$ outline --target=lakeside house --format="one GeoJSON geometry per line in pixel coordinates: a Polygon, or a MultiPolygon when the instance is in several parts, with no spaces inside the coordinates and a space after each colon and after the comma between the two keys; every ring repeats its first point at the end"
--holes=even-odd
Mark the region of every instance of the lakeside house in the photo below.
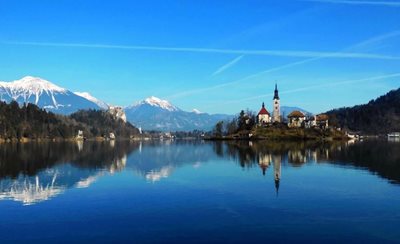
{"type": "MultiPolygon", "coordinates": [[[[303,112],[298,110],[293,110],[287,117],[287,126],[290,128],[314,128],[327,129],[329,126],[329,117],[325,114],[321,114],[309,116],[303,112]]],[[[280,113],[280,101],[278,89],[276,83],[275,86],[273,101],[273,109],[272,116],[265,107],[264,101],[260,110],[257,115],[257,125],[263,127],[271,125],[273,123],[282,123],[283,121],[282,115],[280,113]]]]}
{"type": "Polygon", "coordinates": [[[320,114],[313,117],[315,117],[315,125],[313,125],[322,129],[324,129],[328,128],[329,124],[329,122],[328,124],[329,119],[328,115],[324,114],[320,114]]]}
{"type": "Polygon", "coordinates": [[[306,116],[303,112],[296,110],[294,111],[292,111],[288,116],[288,127],[290,128],[294,128],[294,127],[298,128],[303,127],[305,126],[306,116]]]}

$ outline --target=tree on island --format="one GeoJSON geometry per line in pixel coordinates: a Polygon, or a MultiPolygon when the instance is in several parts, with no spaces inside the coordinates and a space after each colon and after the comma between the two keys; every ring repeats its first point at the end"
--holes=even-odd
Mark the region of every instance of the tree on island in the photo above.
{"type": "Polygon", "coordinates": [[[214,128],[213,133],[215,137],[222,137],[223,135],[223,126],[224,122],[223,121],[219,121],[219,123],[218,121],[214,128]]]}

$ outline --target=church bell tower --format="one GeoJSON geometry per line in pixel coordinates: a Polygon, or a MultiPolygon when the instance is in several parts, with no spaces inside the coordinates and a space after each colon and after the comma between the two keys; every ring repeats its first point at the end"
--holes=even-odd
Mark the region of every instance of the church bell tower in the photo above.
{"type": "Polygon", "coordinates": [[[280,109],[280,101],[278,93],[277,84],[275,84],[275,87],[273,101],[273,122],[281,122],[280,109]]]}

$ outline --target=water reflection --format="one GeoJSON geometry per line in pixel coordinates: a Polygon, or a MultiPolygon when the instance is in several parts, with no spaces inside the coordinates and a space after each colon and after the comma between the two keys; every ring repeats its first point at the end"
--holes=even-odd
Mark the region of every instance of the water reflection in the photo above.
{"type": "Polygon", "coordinates": [[[202,162],[206,162],[219,157],[213,153],[212,144],[201,141],[174,141],[176,142],[168,141],[163,142],[157,141],[145,141],[139,143],[139,150],[133,153],[128,156],[128,163],[127,170],[131,170],[141,177],[142,177],[151,182],[156,182],[168,177],[173,173],[175,169],[184,165],[192,164],[194,168],[198,168],[202,162]]]}
{"type": "Polygon", "coordinates": [[[356,167],[361,169],[365,169],[384,178],[388,179],[392,183],[400,183],[400,143],[393,141],[385,141],[371,140],[369,141],[357,142],[353,141],[345,142],[277,142],[259,142],[255,143],[241,142],[233,142],[225,143],[219,142],[215,143],[213,148],[215,153],[221,157],[228,157],[237,162],[241,167],[246,168],[252,167],[258,165],[261,169],[262,174],[265,175],[271,165],[273,165],[273,173],[277,190],[281,179],[281,166],[301,167],[306,164],[313,164],[326,163],[349,167],[356,167]]]}
{"type": "Polygon", "coordinates": [[[217,163],[221,161],[236,162],[240,167],[247,168],[255,167],[260,170],[260,174],[266,177],[273,177],[274,186],[278,195],[281,181],[285,180],[283,175],[286,167],[295,167],[300,168],[307,164],[316,165],[324,162],[342,167],[356,167],[377,174],[393,183],[400,184],[400,143],[389,141],[373,141],[340,143],[336,142],[325,143],[315,142],[218,142],[188,141],[163,142],[157,141],[133,142],[108,141],[108,142],[46,143],[4,144],[0,147],[0,200],[11,199],[28,205],[50,199],[65,192],[68,188],[87,188],[103,176],[123,171],[132,172],[144,180],[155,183],[166,179],[181,167],[191,164],[194,171],[207,162],[217,163]]]}
{"type": "Polygon", "coordinates": [[[79,143],[37,143],[15,144],[3,144],[0,150],[0,199],[9,199],[21,202],[26,205],[28,205],[47,200],[64,192],[66,189],[75,187],[80,188],[88,187],[101,176],[107,173],[112,174],[125,168],[127,157],[127,153],[136,149],[135,145],[127,143],[120,143],[117,145],[111,145],[107,142],[101,143],[79,143]]]}

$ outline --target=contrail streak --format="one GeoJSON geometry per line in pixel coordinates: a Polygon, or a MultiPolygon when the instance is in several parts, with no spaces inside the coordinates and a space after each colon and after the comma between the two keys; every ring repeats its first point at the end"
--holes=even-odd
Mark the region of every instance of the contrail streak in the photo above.
{"type": "MultiPolygon", "coordinates": [[[[301,92],[319,88],[323,88],[345,84],[357,83],[362,82],[370,81],[379,80],[390,78],[400,77],[400,73],[392,73],[394,74],[390,74],[365,78],[352,80],[348,80],[336,82],[310,86],[293,89],[280,92],[280,94],[285,94],[301,92]]],[[[238,100],[233,100],[225,102],[224,104],[238,103],[240,102],[249,101],[257,99],[264,98],[268,97],[272,95],[272,93],[270,94],[261,95],[257,96],[254,96],[238,100]]]]}
{"type": "MultiPolygon", "coordinates": [[[[269,73],[277,71],[288,68],[322,59],[329,57],[325,55],[314,57],[290,63],[276,67],[272,68],[253,74],[247,76],[241,79],[235,81],[224,83],[217,85],[209,87],[190,90],[181,92],[170,96],[170,98],[173,98],[185,96],[193,94],[212,90],[221,88],[240,83],[247,80],[269,73]]],[[[389,38],[398,36],[400,35],[400,31],[396,30],[388,33],[373,37],[363,41],[342,50],[344,51],[362,47],[378,42],[382,41],[389,38]]]]}
{"type": "Polygon", "coordinates": [[[213,76],[214,76],[221,73],[226,70],[233,66],[234,65],[241,60],[244,56],[245,55],[240,55],[242,56],[239,56],[232,60],[226,64],[217,69],[212,75],[213,76]]]}
{"type": "Polygon", "coordinates": [[[129,45],[120,45],[98,44],[67,43],[31,42],[1,42],[2,44],[15,45],[37,46],[54,47],[88,48],[115,49],[136,50],[159,51],[182,52],[211,53],[231,54],[246,55],[278,56],[285,57],[308,57],[308,58],[324,56],[327,58],[346,58],[369,59],[400,60],[400,57],[394,56],[374,54],[364,53],[338,52],[301,51],[283,50],[252,50],[230,49],[204,48],[180,47],[145,46],[129,45]]]}

